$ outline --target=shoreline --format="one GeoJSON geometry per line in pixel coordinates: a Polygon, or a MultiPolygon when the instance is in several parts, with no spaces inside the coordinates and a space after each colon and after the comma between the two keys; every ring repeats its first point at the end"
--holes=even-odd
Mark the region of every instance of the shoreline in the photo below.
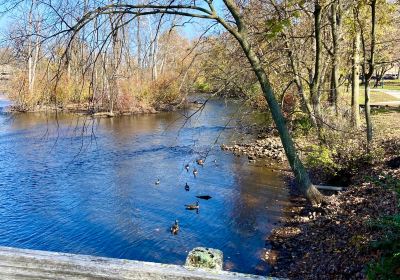
{"type": "Polygon", "coordinates": [[[175,102],[167,104],[160,104],[155,106],[144,104],[138,104],[132,107],[123,109],[115,109],[111,112],[107,107],[86,102],[80,103],[73,103],[65,105],[60,105],[58,106],[54,104],[42,105],[38,105],[28,108],[13,104],[13,100],[8,97],[6,93],[0,91],[0,101],[9,101],[11,105],[5,107],[7,112],[14,113],[60,113],[76,115],[85,115],[95,117],[110,117],[131,116],[141,114],[155,114],[165,112],[173,112],[182,109],[189,108],[196,109],[204,105],[204,101],[201,99],[188,100],[185,98],[179,102],[175,102]]]}
{"type": "Polygon", "coordinates": [[[271,276],[292,279],[350,279],[366,279],[368,265],[379,260],[382,254],[380,250],[373,248],[372,244],[384,237],[386,231],[370,226],[378,219],[398,213],[398,198],[395,190],[384,183],[385,178],[393,178],[400,181],[400,170],[395,168],[387,167],[387,161],[382,164],[361,171],[350,186],[340,192],[325,192],[324,194],[329,196],[329,202],[324,205],[312,206],[303,198],[294,193],[289,196],[290,205],[284,209],[283,218],[267,239],[271,245],[271,249],[267,251],[264,258],[271,267],[271,276]]]}
{"type": "MultiPolygon", "coordinates": [[[[112,112],[105,110],[95,109],[91,108],[86,104],[73,104],[61,107],[49,106],[38,106],[33,109],[21,109],[17,106],[11,105],[7,107],[7,112],[14,113],[22,113],[20,114],[29,113],[59,113],[75,115],[83,115],[97,117],[109,117],[107,118],[126,116],[130,116],[142,114],[155,114],[165,112],[172,112],[180,109],[186,107],[193,107],[199,104],[195,102],[188,102],[184,104],[172,104],[160,107],[161,108],[147,107],[139,106],[130,110],[116,110],[112,112]]],[[[1,98],[0,94],[0,100],[10,101],[7,97],[1,98]]]]}

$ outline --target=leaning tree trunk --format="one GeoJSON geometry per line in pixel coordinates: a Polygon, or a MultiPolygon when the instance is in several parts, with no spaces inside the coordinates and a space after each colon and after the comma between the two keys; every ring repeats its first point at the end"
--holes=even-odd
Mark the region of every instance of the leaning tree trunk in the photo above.
{"type": "Polygon", "coordinates": [[[241,32],[239,38],[237,38],[257,77],[269,107],[274,121],[277,128],[289,163],[295,175],[299,190],[304,194],[311,203],[320,203],[323,199],[322,195],[312,184],[308,174],[297,154],[293,141],[286,125],[284,117],[271,87],[268,79],[259,59],[251,47],[248,40],[245,32],[241,32]]]}
{"type": "Polygon", "coordinates": [[[228,9],[234,18],[238,29],[234,29],[222,22],[225,28],[236,38],[247,58],[259,82],[271,112],[272,117],[277,128],[286,155],[297,182],[297,188],[311,203],[316,204],[323,201],[324,197],[311,182],[310,178],[298,155],[293,141],[286,125],[284,117],[278,102],[276,99],[273,91],[265,71],[262,66],[260,60],[252,48],[249,41],[247,31],[239,10],[233,0],[223,0],[228,9]]]}

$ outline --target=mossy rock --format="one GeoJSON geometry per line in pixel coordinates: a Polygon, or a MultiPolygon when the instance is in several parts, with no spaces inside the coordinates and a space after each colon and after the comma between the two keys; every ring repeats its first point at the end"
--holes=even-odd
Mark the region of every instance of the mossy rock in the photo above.
{"type": "Polygon", "coordinates": [[[197,247],[190,251],[187,257],[185,265],[189,267],[194,267],[210,269],[217,270],[222,270],[223,264],[223,255],[222,251],[216,249],[200,247],[197,247]]]}

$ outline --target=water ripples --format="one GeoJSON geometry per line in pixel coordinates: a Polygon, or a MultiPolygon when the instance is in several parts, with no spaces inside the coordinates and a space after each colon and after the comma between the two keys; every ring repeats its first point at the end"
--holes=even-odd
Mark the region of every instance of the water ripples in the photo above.
{"type": "Polygon", "coordinates": [[[93,123],[95,138],[89,128],[87,134],[79,135],[73,126],[82,124],[82,119],[60,115],[57,125],[50,115],[26,114],[14,116],[13,121],[5,121],[6,116],[0,113],[0,121],[4,124],[0,131],[0,244],[8,246],[161,262],[182,264],[189,250],[199,245],[221,249],[224,253],[228,269],[251,273],[265,273],[266,264],[260,265],[259,251],[265,246],[265,238],[279,217],[282,205],[286,199],[286,191],[281,180],[264,168],[249,165],[246,160],[221,151],[214,141],[219,138],[223,141],[232,136],[233,128],[224,129],[232,111],[237,110],[216,101],[209,102],[202,114],[182,129],[180,122],[170,126],[170,121],[176,119],[178,112],[100,120],[93,123]],[[196,195],[212,195],[212,200],[200,200],[199,212],[185,210],[184,204],[196,202],[196,195]],[[181,230],[177,236],[170,235],[169,229],[175,219],[179,219],[181,230]],[[196,159],[208,155],[204,168],[195,164],[196,159]],[[195,166],[200,174],[195,178],[191,172],[195,166]],[[190,172],[186,172],[183,166],[190,163],[190,172]],[[190,191],[184,191],[186,181],[190,187],[190,191]],[[153,184],[160,177],[160,185],[153,184]]]}

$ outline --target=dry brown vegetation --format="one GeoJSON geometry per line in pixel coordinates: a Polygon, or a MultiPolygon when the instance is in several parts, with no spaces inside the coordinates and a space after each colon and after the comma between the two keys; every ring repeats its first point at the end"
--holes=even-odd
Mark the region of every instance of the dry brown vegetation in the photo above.
{"type": "Polygon", "coordinates": [[[392,199],[389,192],[354,181],[365,172],[371,173],[391,157],[397,157],[398,151],[391,151],[384,140],[398,137],[398,112],[371,111],[370,89],[390,67],[400,66],[398,36],[400,17],[398,2],[377,0],[359,1],[326,1],[318,0],[272,1],[242,1],[224,0],[217,9],[213,1],[156,1],[150,2],[89,1],[31,1],[18,14],[20,18],[9,32],[16,66],[19,70],[15,76],[12,96],[20,110],[34,110],[51,107],[59,109],[72,107],[92,113],[107,111],[111,115],[118,113],[145,112],[172,108],[182,103],[188,93],[202,91],[244,98],[261,110],[269,109],[288,162],[297,180],[296,188],[312,203],[317,204],[326,200],[312,184],[321,182],[354,184],[353,188],[339,195],[325,207],[315,209],[307,220],[300,221],[301,226],[293,240],[304,245],[297,255],[296,248],[291,248],[297,261],[306,250],[307,254],[293,273],[313,272],[315,276],[362,277],[361,267],[367,261],[359,251],[351,251],[352,230],[366,235],[359,237],[366,242],[376,237],[365,228],[363,215],[371,212],[371,217],[378,218],[377,207],[385,209],[379,198],[392,199]],[[195,40],[188,40],[176,32],[176,27],[194,18],[208,21],[202,27],[207,32],[195,40]],[[332,257],[333,265],[331,270],[317,271],[313,262],[317,259],[323,259],[319,264],[324,269],[330,269],[323,256],[332,257]],[[352,261],[348,259],[350,270],[341,269],[343,253],[356,259],[352,268],[352,261]],[[320,227],[322,236],[335,235],[338,241],[328,245],[328,239],[316,239],[320,227]],[[206,34],[216,23],[223,29],[212,35],[206,34]],[[364,94],[365,106],[360,113],[359,92],[364,94]],[[357,218],[354,224],[340,225],[357,218]],[[313,254],[317,244],[323,248],[313,254]],[[293,141],[293,136],[297,136],[297,147],[293,141]],[[371,194],[371,204],[366,198],[371,194]],[[325,215],[313,214],[318,211],[325,215]],[[346,197],[352,198],[348,204],[346,197]],[[296,152],[302,150],[301,156],[296,152]]]}

